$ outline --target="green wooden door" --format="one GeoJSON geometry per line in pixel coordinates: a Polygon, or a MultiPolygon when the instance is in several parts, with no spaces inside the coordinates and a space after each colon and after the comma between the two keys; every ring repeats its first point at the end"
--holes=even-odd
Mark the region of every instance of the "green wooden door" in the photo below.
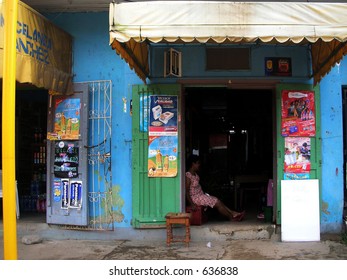
{"type": "Polygon", "coordinates": [[[165,215],[169,212],[179,212],[181,207],[180,166],[181,153],[180,134],[180,85],[134,85],[132,93],[133,93],[132,128],[132,198],[133,211],[132,224],[134,228],[143,228],[160,227],[165,224],[165,215]],[[177,121],[178,129],[177,175],[171,178],[163,177],[148,177],[148,124],[150,111],[149,104],[150,96],[160,96],[158,95],[177,96],[177,108],[178,117],[177,121]]]}
{"type": "Polygon", "coordinates": [[[276,115],[277,125],[277,179],[276,186],[277,184],[276,197],[277,201],[276,205],[276,224],[281,224],[281,180],[283,180],[285,175],[284,170],[285,141],[285,137],[281,136],[281,108],[282,90],[293,90],[297,91],[304,90],[314,91],[315,112],[316,128],[316,133],[314,137],[310,137],[311,150],[310,161],[311,167],[309,175],[309,179],[321,179],[321,143],[320,110],[320,98],[319,87],[313,87],[312,85],[302,84],[279,84],[276,89],[276,105],[277,111],[276,115]]]}

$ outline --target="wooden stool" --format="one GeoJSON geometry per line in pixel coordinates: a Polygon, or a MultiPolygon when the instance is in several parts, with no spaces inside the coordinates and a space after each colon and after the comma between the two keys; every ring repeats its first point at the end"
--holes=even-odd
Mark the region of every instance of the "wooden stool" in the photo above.
{"type": "Polygon", "coordinates": [[[169,213],[164,217],[166,218],[166,222],[167,240],[166,239],[167,246],[170,246],[171,242],[185,242],[186,246],[189,246],[190,238],[190,222],[191,214],[189,213],[169,213]],[[185,236],[174,236],[173,233],[173,225],[184,225],[185,227],[185,236]]]}

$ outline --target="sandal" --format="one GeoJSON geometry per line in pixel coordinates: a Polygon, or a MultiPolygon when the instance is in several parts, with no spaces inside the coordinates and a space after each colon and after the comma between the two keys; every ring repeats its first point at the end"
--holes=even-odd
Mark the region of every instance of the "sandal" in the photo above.
{"type": "Polygon", "coordinates": [[[238,222],[242,221],[245,215],[245,211],[242,212],[237,214],[231,219],[234,221],[238,221],[238,222]]]}

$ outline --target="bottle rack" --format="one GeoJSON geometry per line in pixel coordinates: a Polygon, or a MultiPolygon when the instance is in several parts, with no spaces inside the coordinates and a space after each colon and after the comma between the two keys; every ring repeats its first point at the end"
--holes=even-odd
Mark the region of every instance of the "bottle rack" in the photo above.
{"type": "Polygon", "coordinates": [[[27,212],[45,212],[46,208],[46,143],[45,136],[40,129],[36,128],[34,132],[32,143],[32,175],[30,183],[30,192],[22,196],[20,202],[22,211],[27,212]]]}

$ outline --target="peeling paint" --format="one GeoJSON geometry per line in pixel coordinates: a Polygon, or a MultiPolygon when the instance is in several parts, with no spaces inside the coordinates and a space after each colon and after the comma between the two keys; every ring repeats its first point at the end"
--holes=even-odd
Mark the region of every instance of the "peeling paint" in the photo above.
{"type": "Polygon", "coordinates": [[[326,214],[326,215],[330,215],[330,214],[329,210],[328,212],[329,204],[323,201],[322,204],[322,212],[326,214]]]}
{"type": "Polygon", "coordinates": [[[124,199],[120,196],[119,192],[120,194],[121,187],[118,185],[114,186],[112,186],[112,213],[113,221],[116,222],[122,222],[124,219],[124,214],[122,211],[122,209],[124,205],[124,199]]]}

